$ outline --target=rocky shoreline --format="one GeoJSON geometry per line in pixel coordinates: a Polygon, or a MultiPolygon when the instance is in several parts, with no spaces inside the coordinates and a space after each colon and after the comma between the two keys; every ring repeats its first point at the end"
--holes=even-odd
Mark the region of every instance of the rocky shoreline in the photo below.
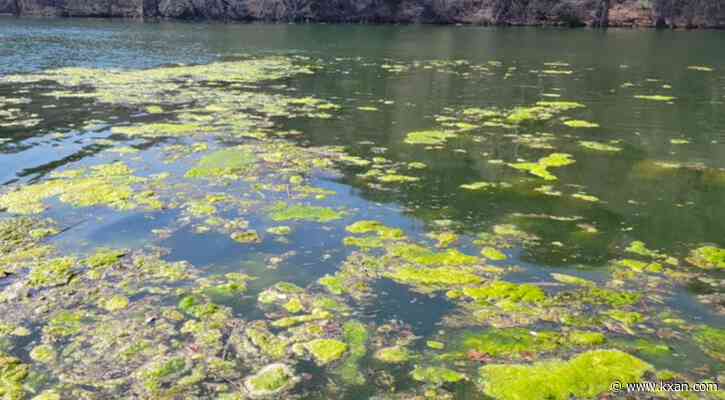
{"type": "Polygon", "coordinates": [[[167,19],[233,21],[361,23],[418,23],[528,26],[656,27],[685,28],[725,28],[725,0],[702,2],[694,0],[445,0],[330,0],[323,3],[315,0],[49,0],[0,0],[0,14],[24,16],[126,18],[149,20],[167,19]]]}

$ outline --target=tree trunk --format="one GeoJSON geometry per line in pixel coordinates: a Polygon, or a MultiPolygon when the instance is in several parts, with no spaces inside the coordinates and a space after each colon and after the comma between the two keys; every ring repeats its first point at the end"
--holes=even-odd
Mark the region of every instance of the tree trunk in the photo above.
{"type": "Polygon", "coordinates": [[[609,21],[609,16],[610,0],[599,0],[595,13],[595,16],[593,24],[594,27],[603,28],[608,27],[609,21]]]}

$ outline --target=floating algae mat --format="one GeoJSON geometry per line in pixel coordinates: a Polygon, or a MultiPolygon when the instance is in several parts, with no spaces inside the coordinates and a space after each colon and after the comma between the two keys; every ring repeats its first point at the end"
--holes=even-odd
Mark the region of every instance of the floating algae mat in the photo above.
{"type": "MultiPolygon", "coordinates": [[[[525,52],[496,48],[497,60],[439,51],[425,39],[380,39],[378,27],[152,24],[120,30],[108,21],[75,21],[32,31],[45,40],[22,42],[16,50],[27,55],[27,69],[0,58],[0,391],[2,399],[501,399],[618,399],[611,385],[650,381],[722,383],[725,363],[725,168],[722,138],[721,52],[711,51],[713,58],[624,67],[626,59],[602,64],[542,40],[525,52]],[[77,35],[76,26],[88,39],[72,43],[80,61],[58,60],[55,43],[77,35]],[[317,48],[332,28],[341,46],[317,48]],[[236,29],[245,31],[243,44],[228,39],[236,29]],[[375,42],[374,50],[359,47],[360,40],[375,42]],[[178,34],[192,44],[169,38],[178,34]]],[[[437,28],[428,34],[473,35],[477,47],[501,32],[437,28]]],[[[0,25],[0,38],[12,34],[52,22],[16,20],[0,25]]],[[[710,392],[667,393],[668,399],[722,398],[710,385],[710,392]]],[[[626,393],[627,398],[650,399],[654,393],[626,393]]],[[[607,36],[598,36],[586,49],[598,48],[607,36]]]]}

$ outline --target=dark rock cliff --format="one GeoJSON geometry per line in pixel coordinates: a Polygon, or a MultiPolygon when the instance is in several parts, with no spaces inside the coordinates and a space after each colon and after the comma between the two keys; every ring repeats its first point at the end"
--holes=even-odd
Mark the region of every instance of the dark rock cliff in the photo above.
{"type": "Polygon", "coordinates": [[[109,17],[153,19],[160,18],[185,19],[209,19],[227,21],[334,22],[393,23],[446,23],[520,25],[615,26],[725,27],[725,0],[0,0],[0,13],[35,16],[109,17]]]}

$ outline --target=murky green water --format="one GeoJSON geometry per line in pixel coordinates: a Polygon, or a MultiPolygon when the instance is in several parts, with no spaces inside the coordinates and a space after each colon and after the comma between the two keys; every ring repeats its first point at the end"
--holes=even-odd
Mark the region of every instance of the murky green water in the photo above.
{"type": "Polygon", "coordinates": [[[722,380],[725,355],[725,207],[725,39],[721,32],[610,31],[452,27],[241,25],[14,19],[4,18],[0,24],[0,225],[2,395],[14,398],[237,398],[588,398],[607,393],[612,382],[667,379],[694,382],[722,380]]]}

